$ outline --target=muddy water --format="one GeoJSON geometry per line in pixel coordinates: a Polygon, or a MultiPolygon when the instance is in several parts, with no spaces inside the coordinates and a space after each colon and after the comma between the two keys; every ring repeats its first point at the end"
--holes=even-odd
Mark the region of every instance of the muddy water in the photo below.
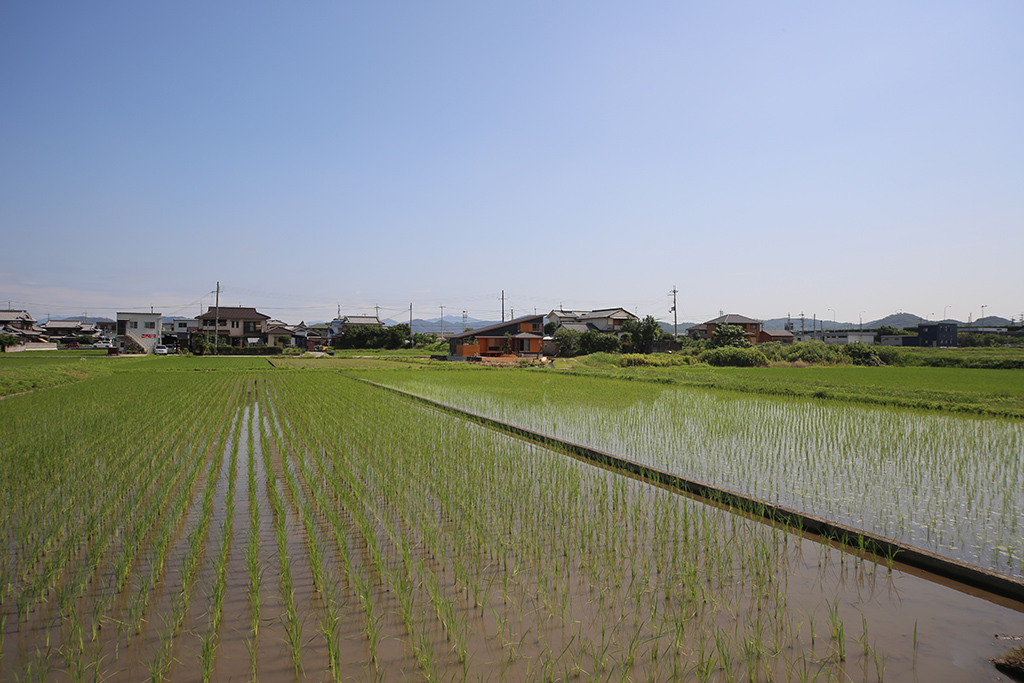
{"type": "MultiPolygon", "coordinates": [[[[20,623],[6,602],[0,680],[147,680],[155,651],[172,638],[166,680],[203,681],[200,638],[205,632],[229,481],[235,482],[236,502],[227,566],[227,592],[210,679],[219,681],[422,680],[821,680],[952,681],[1007,680],[987,662],[1024,636],[1024,607],[972,594],[698,503],[469,426],[464,441],[445,442],[446,433],[432,433],[408,458],[409,480],[389,488],[388,470],[374,470],[384,452],[400,458],[399,445],[411,437],[361,434],[358,422],[345,424],[352,473],[357,471],[366,510],[346,509],[343,515],[353,574],[369,581],[378,639],[373,662],[363,606],[328,530],[329,510],[317,510],[315,533],[329,541],[325,558],[329,587],[314,590],[305,529],[298,510],[314,503],[312,489],[323,482],[302,480],[297,500],[285,482],[285,473],[318,442],[315,433],[289,443],[282,422],[299,416],[274,407],[280,395],[260,385],[257,401],[240,410],[239,441],[216,444],[225,458],[214,471],[206,463],[139,634],[130,639],[119,619],[106,619],[94,638],[87,628],[80,650],[67,650],[74,629],[51,609],[20,623]],[[476,502],[444,491],[445,477],[432,475],[461,449],[485,459],[490,448],[503,454],[492,462],[502,487],[527,486],[508,499],[497,486],[476,502]],[[208,473],[214,477],[214,509],[197,582],[180,631],[169,627],[190,531],[196,527],[208,473]],[[299,673],[287,643],[283,572],[275,529],[286,531],[286,558],[302,631],[299,673]],[[261,581],[259,632],[254,634],[245,549],[251,532],[257,536],[261,581]],[[331,628],[339,640],[340,669],[331,673],[324,628],[331,628]],[[460,514],[462,507],[490,515],[487,498],[502,498],[496,514],[479,520],[460,514]],[[375,526],[365,538],[355,520],[367,510],[375,526]],[[277,515],[268,503],[270,486],[281,495],[283,507],[277,515]],[[327,624],[325,607],[336,599],[338,622],[327,624]],[[248,496],[249,457],[256,474],[254,495],[248,496]],[[225,462],[235,448],[239,457],[233,472],[225,462]],[[562,506],[571,491],[580,503],[562,506]],[[399,551],[400,538],[408,542],[408,557],[399,551]],[[413,468],[425,458],[437,458],[418,471],[413,468]],[[503,458],[516,463],[500,475],[503,458]],[[379,561],[368,546],[367,537],[379,550],[379,561]],[[259,513],[250,528],[250,505],[259,513]],[[559,477],[543,479],[557,466],[559,477]],[[402,614],[406,594],[412,607],[402,614]]],[[[126,614],[131,596],[121,595],[111,608],[111,616],[126,614]]],[[[322,477],[343,477],[327,459],[322,477]]],[[[424,421],[430,414],[419,410],[407,418],[424,421]]],[[[90,611],[89,596],[82,596],[81,612],[90,611]]]]}

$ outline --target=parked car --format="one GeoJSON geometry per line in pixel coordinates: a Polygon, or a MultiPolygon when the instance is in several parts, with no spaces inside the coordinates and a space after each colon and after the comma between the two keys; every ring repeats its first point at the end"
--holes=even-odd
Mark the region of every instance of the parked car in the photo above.
{"type": "Polygon", "coordinates": [[[99,341],[92,344],[93,348],[103,348],[108,349],[113,347],[112,342],[108,341],[99,341]]]}
{"type": "Polygon", "coordinates": [[[154,351],[156,355],[168,355],[168,347],[164,345],[155,345],[154,351]]]}
{"type": "Polygon", "coordinates": [[[77,342],[69,342],[66,347],[66,348],[71,349],[76,349],[80,348],[80,344],[77,342]]]}

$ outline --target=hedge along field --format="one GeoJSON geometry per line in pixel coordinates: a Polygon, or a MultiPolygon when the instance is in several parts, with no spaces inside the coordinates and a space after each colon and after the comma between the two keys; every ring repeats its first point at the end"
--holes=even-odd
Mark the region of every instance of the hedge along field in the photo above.
{"type": "Polygon", "coordinates": [[[207,366],[187,358],[176,364],[141,363],[138,370],[0,402],[0,524],[4,546],[0,570],[0,679],[9,680],[794,680],[976,680],[991,673],[986,660],[1007,647],[992,633],[1024,633],[1022,613],[943,588],[872,562],[488,430],[327,371],[256,369],[247,359],[217,360],[207,366]]]}
{"type": "Polygon", "coordinates": [[[467,410],[632,459],[642,463],[858,528],[1017,578],[1024,578],[1024,422],[1009,420],[972,418],[834,403],[748,397],[601,378],[568,377],[552,372],[485,371],[380,373],[375,379],[467,410]]]}

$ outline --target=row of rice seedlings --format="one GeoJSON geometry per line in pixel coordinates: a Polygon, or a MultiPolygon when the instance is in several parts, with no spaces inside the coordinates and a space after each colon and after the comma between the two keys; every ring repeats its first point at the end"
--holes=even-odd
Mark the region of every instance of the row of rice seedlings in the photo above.
{"type": "MultiPolygon", "coordinates": [[[[272,444],[265,438],[268,431],[273,438],[273,446],[275,450],[279,449],[280,440],[279,429],[270,403],[261,403],[264,426],[261,430],[262,450],[266,480],[265,486],[271,509],[276,542],[279,571],[279,590],[284,606],[282,624],[286,635],[288,651],[291,657],[296,677],[302,674],[302,650],[304,619],[300,619],[295,600],[295,594],[291,563],[287,545],[288,537],[285,508],[279,482],[274,473],[271,449],[272,444]]],[[[265,399],[261,394],[261,402],[265,399]]]]}
{"type": "Polygon", "coordinates": [[[250,659],[249,663],[251,680],[257,680],[257,658],[261,617],[261,595],[264,571],[260,564],[260,514],[258,502],[256,466],[257,452],[257,436],[263,432],[260,428],[261,418],[258,400],[251,405],[252,412],[249,422],[249,432],[247,442],[247,480],[249,523],[245,558],[248,578],[247,591],[247,600],[249,608],[249,634],[246,644],[250,659]]]}
{"type": "Polygon", "coordinates": [[[232,433],[235,422],[225,419],[217,437],[210,445],[214,452],[205,473],[205,485],[201,494],[198,518],[186,537],[186,545],[179,570],[178,584],[171,594],[170,612],[158,634],[159,644],[154,647],[151,655],[145,663],[152,681],[161,681],[167,677],[174,663],[173,650],[178,635],[182,630],[190,608],[207,547],[207,540],[214,512],[214,495],[221,475],[225,452],[225,444],[232,433]]]}
{"type": "Polygon", "coordinates": [[[340,650],[337,634],[341,597],[339,587],[333,583],[323,563],[324,548],[313,519],[321,520],[326,535],[334,537],[345,574],[346,582],[362,610],[364,622],[363,630],[368,642],[370,664],[376,666],[380,633],[380,622],[384,615],[377,611],[373,593],[376,582],[363,571],[364,563],[354,566],[349,545],[349,538],[341,512],[354,521],[360,532],[374,569],[381,582],[387,581],[388,570],[382,563],[374,528],[368,516],[365,501],[359,498],[359,483],[346,468],[328,471],[319,444],[313,444],[307,423],[302,419],[306,412],[288,401],[287,393],[275,385],[275,392],[279,399],[282,433],[301,477],[288,476],[289,484],[306,532],[308,555],[315,586],[321,593],[320,629],[327,645],[329,665],[334,676],[339,676],[340,650]],[[311,451],[318,456],[308,457],[311,451]]]}
{"type": "Polygon", "coordinates": [[[651,385],[606,379],[565,377],[550,373],[403,373],[382,374],[381,379],[447,403],[548,434],[612,452],[655,466],[861,528],[1013,576],[1024,576],[1024,466],[1020,457],[1024,449],[1024,425],[1018,421],[928,415],[907,411],[760,398],[739,398],[698,390],[667,390],[651,385]],[[606,395],[628,396],[609,408],[606,395]]]}
{"type": "MultiPolygon", "coordinates": [[[[689,642],[711,643],[715,620],[744,602],[774,605],[786,614],[784,583],[785,545],[764,542],[740,543],[719,529],[721,513],[697,507],[698,526],[677,517],[650,522],[650,504],[624,483],[610,482],[604,474],[576,488],[568,480],[590,470],[528,447],[529,458],[511,455],[524,446],[472,428],[473,440],[467,442],[463,425],[438,434],[437,423],[450,427],[453,420],[366,394],[353,401],[338,395],[355,391],[350,386],[329,396],[327,387],[289,377],[288,386],[300,391],[304,414],[318,413],[322,447],[363,459],[354,467],[365,490],[374,486],[379,511],[375,519],[391,542],[381,549],[393,567],[412,565],[410,548],[419,543],[463,595],[494,610],[498,638],[513,660],[522,663],[526,646],[522,635],[547,623],[575,623],[574,616],[597,605],[603,633],[597,641],[583,634],[566,636],[574,643],[563,650],[544,650],[545,666],[581,667],[588,652],[602,673],[615,665],[624,675],[638,664],[639,644],[655,639],[660,650],[667,633],[678,633],[679,618],[699,626],[693,640],[681,640],[674,666],[678,666],[689,642]],[[684,538],[673,561],[662,555],[660,572],[646,556],[653,547],[672,547],[672,530],[684,538]],[[485,585],[484,557],[501,556],[503,588],[497,596],[495,579],[485,585]],[[418,525],[416,542],[401,542],[395,518],[406,520],[409,533],[418,525]],[[683,600],[684,611],[667,613],[661,595],[683,600]],[[590,579],[589,597],[581,604],[575,590],[584,575],[590,579]],[[774,558],[775,571],[742,569],[774,558]],[[383,431],[368,416],[392,415],[383,431]],[[552,464],[561,473],[555,483],[546,481],[552,464]],[[567,511],[565,490],[579,492],[567,511]],[[335,417],[362,406],[343,423],[335,417]],[[591,527],[574,522],[589,518],[597,520],[591,527]],[[694,552],[691,561],[683,562],[680,552],[694,552]],[[625,529],[625,534],[609,534],[608,529],[625,529]],[[677,568],[669,580],[668,562],[677,568]],[[611,661],[613,652],[622,653],[617,663],[611,661]],[[551,524],[569,518],[574,524],[551,524]]],[[[418,575],[438,621],[459,631],[454,603],[440,591],[439,573],[418,575]]],[[[791,619],[763,639],[793,640],[791,619]]],[[[646,666],[661,667],[650,650],[646,666]]],[[[429,632],[413,624],[410,634],[429,632]]],[[[757,640],[766,651],[771,645],[757,640]]]]}
{"type": "MultiPolygon", "coordinates": [[[[70,530],[65,543],[63,577],[54,584],[58,597],[57,616],[46,626],[18,629],[26,635],[44,629],[47,641],[55,642],[71,675],[80,678],[87,669],[99,676],[99,661],[116,658],[116,641],[113,654],[103,652],[104,643],[118,640],[108,637],[98,641],[99,630],[107,619],[122,632],[124,626],[113,617],[122,596],[129,595],[128,578],[139,566],[144,547],[150,545],[170,492],[180,485],[183,468],[190,464],[188,455],[183,457],[168,446],[186,434],[187,423],[184,411],[147,411],[138,402],[140,392],[117,391],[128,384],[124,378],[112,378],[99,389],[105,400],[97,401],[96,387],[74,387],[85,398],[81,404],[86,410],[98,405],[112,410],[106,417],[111,426],[107,431],[93,427],[75,450],[62,453],[66,460],[64,471],[76,477],[77,500],[86,508],[93,500],[98,503],[91,514],[65,520],[70,530]],[[139,423],[147,437],[138,441],[146,456],[122,441],[126,433],[119,428],[123,421],[139,423]],[[91,477],[91,470],[103,471],[98,480],[91,477]],[[50,636],[56,627],[59,638],[54,641],[50,636]],[[157,423],[157,431],[143,429],[157,423]],[[159,446],[150,452],[150,445],[159,446]]],[[[187,403],[188,387],[179,387],[177,391],[159,393],[165,404],[173,406],[175,397],[187,403]]],[[[73,418],[64,425],[64,436],[52,424],[49,433],[63,439],[83,427],[73,418]]],[[[166,387],[150,382],[143,387],[149,400],[166,387]]],[[[9,466],[13,460],[5,453],[3,464],[9,466]]],[[[36,411],[40,407],[28,401],[28,407],[36,411]]],[[[133,615],[141,614],[144,608],[134,610],[133,615]]],[[[4,619],[10,614],[4,605],[4,619]]]]}
{"type": "Polygon", "coordinates": [[[227,580],[227,565],[231,550],[235,510],[236,476],[240,438],[243,427],[248,428],[249,408],[239,408],[240,418],[236,417],[233,433],[230,442],[230,456],[226,474],[228,487],[224,503],[225,516],[221,528],[219,545],[215,556],[214,579],[208,613],[208,621],[205,634],[201,636],[200,655],[201,676],[204,683],[208,683],[212,674],[214,653],[217,646],[219,632],[222,619],[227,580]]]}

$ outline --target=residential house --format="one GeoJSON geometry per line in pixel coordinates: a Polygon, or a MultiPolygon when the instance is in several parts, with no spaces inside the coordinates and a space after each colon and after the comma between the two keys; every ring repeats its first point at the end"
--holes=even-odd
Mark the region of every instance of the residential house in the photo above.
{"type": "Polygon", "coordinates": [[[265,331],[268,346],[293,346],[294,330],[290,327],[285,325],[279,321],[269,321],[266,326],[266,333],[265,331]]]}
{"type": "Polygon", "coordinates": [[[340,316],[331,322],[329,328],[329,338],[345,334],[349,329],[359,326],[385,327],[385,324],[380,320],[378,316],[370,316],[340,316]]]}
{"type": "Polygon", "coordinates": [[[958,346],[958,325],[954,322],[918,323],[918,329],[919,345],[923,347],[954,347],[958,346]]]}
{"type": "Polygon", "coordinates": [[[234,307],[222,306],[209,308],[207,312],[195,318],[198,325],[197,334],[217,334],[221,343],[237,346],[258,345],[265,343],[265,323],[271,318],[250,307],[234,307]]]}
{"type": "Polygon", "coordinates": [[[153,353],[156,346],[160,343],[161,323],[161,313],[117,312],[116,317],[116,336],[118,349],[122,352],[134,352],[153,353]]]}
{"type": "Polygon", "coordinates": [[[758,334],[758,344],[772,342],[778,342],[785,345],[793,344],[794,340],[794,336],[793,332],[786,330],[769,330],[761,329],[758,334]]]}
{"type": "Polygon", "coordinates": [[[175,318],[164,321],[162,331],[163,343],[170,346],[176,346],[180,348],[185,348],[189,346],[194,334],[198,331],[199,325],[197,320],[193,318],[175,318]]]}
{"type": "Polygon", "coordinates": [[[314,350],[319,347],[327,346],[329,339],[329,324],[325,323],[315,323],[305,327],[305,348],[308,350],[314,350]]]}
{"type": "Polygon", "coordinates": [[[32,331],[35,327],[37,321],[25,310],[0,310],[0,327],[6,327],[28,331],[32,331]]]}
{"type": "MultiPolygon", "coordinates": [[[[51,341],[62,341],[67,342],[74,341],[75,338],[83,334],[90,334],[94,333],[84,331],[82,321],[74,319],[68,320],[49,320],[41,326],[43,334],[47,336],[51,341]]],[[[94,326],[90,325],[90,329],[94,329],[94,326]]]]}
{"type": "Polygon", "coordinates": [[[39,340],[43,333],[35,326],[37,321],[26,311],[20,310],[1,310],[0,315],[0,334],[9,334],[19,338],[19,343],[34,342],[39,340]]]}
{"type": "Polygon", "coordinates": [[[589,311],[554,309],[547,316],[548,320],[555,323],[556,327],[574,330],[580,332],[593,331],[608,334],[621,334],[623,325],[628,319],[636,320],[637,316],[623,308],[608,308],[589,311]]]}
{"type": "Polygon", "coordinates": [[[540,357],[543,336],[543,315],[531,315],[453,335],[449,339],[449,360],[462,360],[472,357],[511,355],[540,357]]]}
{"type": "Polygon", "coordinates": [[[691,327],[687,331],[691,337],[703,339],[713,339],[715,330],[719,325],[726,324],[736,326],[741,328],[747,340],[752,344],[760,343],[763,322],[736,314],[726,314],[700,325],[691,327]]]}

